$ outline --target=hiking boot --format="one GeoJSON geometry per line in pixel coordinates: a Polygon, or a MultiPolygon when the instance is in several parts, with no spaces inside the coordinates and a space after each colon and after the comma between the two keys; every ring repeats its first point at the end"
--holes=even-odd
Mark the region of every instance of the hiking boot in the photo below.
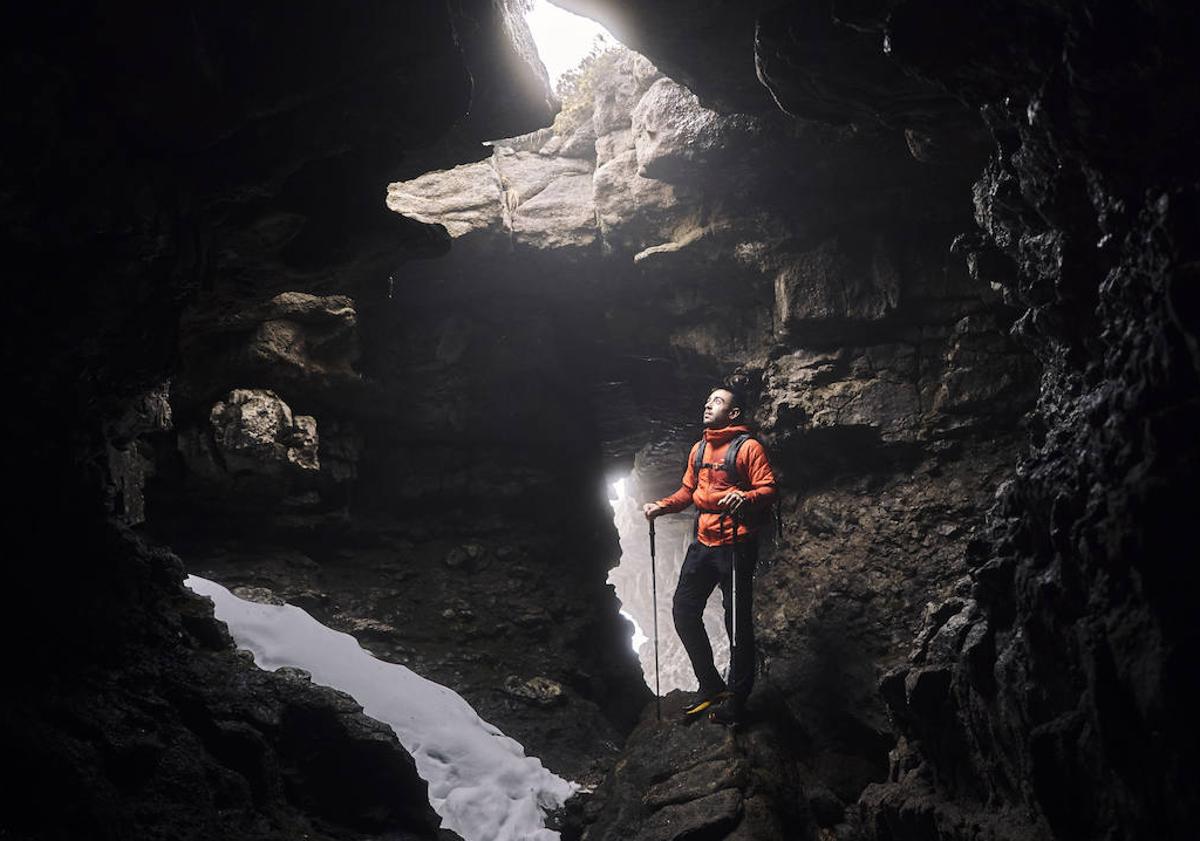
{"type": "Polygon", "coordinates": [[[731,728],[736,727],[744,723],[745,719],[744,701],[727,692],[724,702],[710,712],[708,717],[710,721],[731,728]]]}
{"type": "Polygon", "coordinates": [[[683,707],[683,714],[685,719],[689,719],[699,715],[709,710],[726,699],[731,697],[731,693],[724,687],[697,691],[683,707]]]}

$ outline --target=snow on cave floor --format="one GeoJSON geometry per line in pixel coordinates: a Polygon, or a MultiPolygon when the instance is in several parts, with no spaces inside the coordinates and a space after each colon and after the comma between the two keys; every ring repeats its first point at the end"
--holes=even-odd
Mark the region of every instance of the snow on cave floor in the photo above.
{"type": "Polygon", "coordinates": [[[361,704],[366,714],[390,725],[415,761],[418,772],[429,784],[430,804],[441,817],[443,827],[458,833],[467,841],[551,841],[560,835],[544,827],[545,812],[560,807],[579,787],[549,772],[537,758],[526,756],[521,745],[478,716],[471,706],[452,690],[425,679],[405,667],[381,661],[362,648],[352,636],[327,628],[297,606],[260,604],[239,599],[221,585],[192,575],[184,582],[191,590],[213,600],[215,616],[226,624],[237,645],[252,652],[256,664],[265,671],[294,666],[310,673],[314,682],[346,692],[361,704]]]}

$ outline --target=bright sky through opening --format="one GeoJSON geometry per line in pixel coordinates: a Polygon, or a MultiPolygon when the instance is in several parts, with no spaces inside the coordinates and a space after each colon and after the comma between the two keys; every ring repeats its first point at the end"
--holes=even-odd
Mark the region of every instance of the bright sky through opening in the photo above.
{"type": "Polygon", "coordinates": [[[525,16],[542,61],[549,73],[551,86],[555,88],[562,74],[578,65],[598,40],[607,47],[616,46],[619,42],[601,25],[587,18],[576,15],[559,8],[544,0],[534,0],[532,8],[525,16]]]}

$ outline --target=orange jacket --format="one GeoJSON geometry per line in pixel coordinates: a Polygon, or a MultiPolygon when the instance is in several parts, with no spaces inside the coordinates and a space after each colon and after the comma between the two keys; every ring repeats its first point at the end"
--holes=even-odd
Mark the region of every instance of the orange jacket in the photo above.
{"type": "MultiPolygon", "coordinates": [[[[746,539],[757,533],[760,516],[776,497],[774,474],[761,444],[753,438],[746,441],[738,452],[736,460],[737,475],[728,477],[722,469],[713,469],[711,465],[722,465],[730,441],[741,434],[751,432],[747,426],[737,425],[716,429],[704,429],[704,438],[707,444],[699,477],[695,475],[694,464],[698,443],[691,448],[681,487],[673,494],[657,502],[668,514],[682,511],[692,504],[706,512],[721,510],[717,503],[725,494],[741,485],[746,501],[739,516],[738,540],[746,539]]],[[[715,513],[700,513],[696,539],[708,546],[727,545],[733,541],[732,521],[715,513]]]]}

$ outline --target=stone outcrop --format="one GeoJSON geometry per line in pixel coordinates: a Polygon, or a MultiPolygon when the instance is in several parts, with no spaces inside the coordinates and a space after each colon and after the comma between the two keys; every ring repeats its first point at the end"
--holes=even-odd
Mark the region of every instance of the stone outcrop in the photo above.
{"type": "Polygon", "coordinates": [[[180,438],[181,452],[190,471],[206,480],[231,484],[244,480],[263,482],[267,487],[285,485],[284,477],[319,471],[318,438],[315,418],[308,416],[294,416],[289,406],[273,392],[265,390],[235,389],[211,408],[208,430],[197,430],[180,438]]]}
{"type": "Polygon", "coordinates": [[[686,726],[678,721],[682,713],[682,696],[678,692],[669,694],[662,703],[663,720],[657,720],[651,707],[629,738],[622,758],[598,792],[575,807],[575,821],[582,826],[582,838],[591,841],[634,839],[638,841],[673,841],[691,838],[754,839],[758,841],[802,837],[815,831],[799,781],[788,774],[779,734],[760,730],[751,738],[735,738],[731,731],[715,726],[686,726]]]}

